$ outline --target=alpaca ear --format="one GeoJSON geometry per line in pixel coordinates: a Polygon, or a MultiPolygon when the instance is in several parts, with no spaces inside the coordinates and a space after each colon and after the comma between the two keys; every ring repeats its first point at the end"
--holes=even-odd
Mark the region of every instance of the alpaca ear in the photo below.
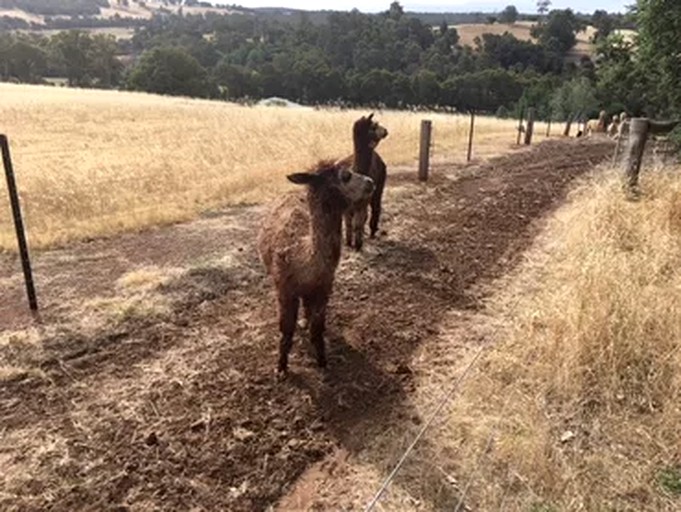
{"type": "Polygon", "coordinates": [[[368,116],[368,120],[372,120],[373,116],[374,116],[374,112],[373,112],[368,116]]]}
{"type": "Polygon", "coordinates": [[[298,173],[294,173],[287,176],[287,179],[293,183],[301,185],[307,185],[311,184],[315,182],[317,177],[316,175],[309,173],[302,172],[298,173]]]}

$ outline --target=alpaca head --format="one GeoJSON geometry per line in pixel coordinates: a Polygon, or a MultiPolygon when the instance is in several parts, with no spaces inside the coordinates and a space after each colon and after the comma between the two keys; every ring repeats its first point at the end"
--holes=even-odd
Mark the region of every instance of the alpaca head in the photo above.
{"type": "Polygon", "coordinates": [[[366,176],[352,172],[344,165],[328,161],[322,161],[314,168],[308,172],[294,173],[287,176],[288,180],[296,184],[308,186],[311,192],[320,197],[324,206],[342,210],[353,204],[367,199],[372,195],[374,188],[374,183],[372,179],[366,176]]]}
{"type": "Polygon", "coordinates": [[[368,116],[363,116],[354,123],[353,128],[353,136],[355,141],[363,143],[367,145],[371,148],[375,148],[381,140],[388,136],[388,130],[382,126],[377,122],[373,120],[373,112],[368,116]]]}

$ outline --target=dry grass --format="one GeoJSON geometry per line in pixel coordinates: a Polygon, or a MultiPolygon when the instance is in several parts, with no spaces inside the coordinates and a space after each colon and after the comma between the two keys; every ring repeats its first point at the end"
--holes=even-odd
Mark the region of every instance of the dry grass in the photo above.
{"type": "MultiPolygon", "coordinates": [[[[532,22],[518,22],[513,24],[496,23],[492,25],[488,24],[463,24],[454,26],[460,37],[460,44],[475,47],[475,38],[487,34],[501,35],[508,32],[520,40],[537,42],[531,35],[530,31],[534,23],[532,22]]],[[[586,30],[577,34],[577,43],[574,49],[575,52],[581,54],[591,54],[594,50],[594,45],[589,41],[595,32],[595,28],[589,25],[586,30]]]]}
{"type": "MultiPolygon", "coordinates": [[[[289,189],[284,174],[307,167],[321,157],[342,157],[352,152],[351,125],[361,113],[268,107],[244,107],[233,104],[119,92],[0,84],[0,132],[9,135],[31,246],[41,248],[79,238],[98,236],[192,218],[203,211],[230,204],[261,202],[289,189]]],[[[464,161],[469,118],[462,116],[385,111],[377,116],[391,133],[379,150],[390,167],[416,163],[420,119],[433,119],[434,133],[433,161],[464,161]]],[[[475,157],[488,157],[504,151],[515,141],[515,122],[479,117],[476,126],[475,157]]],[[[15,244],[10,217],[0,216],[0,250],[14,250],[15,244]]],[[[5,192],[0,193],[0,211],[9,211],[5,192]]]]}
{"type": "Polygon", "coordinates": [[[677,174],[660,172],[647,175],[644,183],[645,197],[639,202],[627,202],[620,188],[620,181],[613,172],[587,182],[573,195],[573,201],[550,220],[544,235],[516,275],[510,277],[492,302],[492,306],[508,327],[502,341],[486,357],[455,402],[446,425],[436,435],[440,452],[453,454],[448,463],[461,475],[474,476],[468,495],[480,510],[678,510],[681,502],[681,447],[677,428],[681,422],[681,180],[677,174]],[[493,442],[487,454],[483,449],[491,435],[493,442]]]}

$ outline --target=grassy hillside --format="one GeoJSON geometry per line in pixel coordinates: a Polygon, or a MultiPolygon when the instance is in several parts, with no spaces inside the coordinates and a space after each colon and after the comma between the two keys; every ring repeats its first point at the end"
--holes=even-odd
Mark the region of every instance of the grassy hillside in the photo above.
{"type": "MultiPolygon", "coordinates": [[[[30,23],[44,24],[46,16],[56,16],[85,15],[103,19],[108,19],[116,17],[139,19],[150,19],[154,13],[168,12],[177,13],[181,7],[170,4],[165,5],[161,0],[129,0],[127,6],[116,0],[109,0],[109,7],[101,7],[97,0],[74,2],[54,2],[50,1],[38,2],[31,0],[3,0],[0,4],[0,17],[5,16],[23,19],[30,23]]],[[[211,12],[223,14],[230,14],[238,11],[225,7],[182,6],[183,14],[206,14],[211,12]]]]}
{"type": "MultiPolygon", "coordinates": [[[[510,24],[496,23],[492,25],[480,23],[476,24],[466,24],[454,25],[460,37],[460,44],[475,47],[475,39],[485,34],[491,34],[500,35],[506,32],[512,33],[517,39],[535,42],[537,41],[531,36],[530,31],[534,23],[532,22],[521,21],[514,24],[510,24]]],[[[596,31],[593,26],[588,26],[586,30],[577,34],[577,43],[572,52],[574,56],[587,55],[592,55],[595,49],[591,41],[596,31]]],[[[626,37],[631,38],[635,32],[630,30],[615,30],[616,33],[621,33],[626,37]]]]}
{"type": "MultiPolygon", "coordinates": [[[[321,157],[339,158],[352,153],[351,124],[364,112],[239,106],[234,104],[121,92],[0,84],[0,132],[9,135],[32,244],[39,247],[75,238],[102,235],[190,218],[202,211],[222,205],[258,201],[271,197],[288,188],[284,175],[307,167],[321,157]]],[[[377,116],[391,134],[379,149],[391,169],[396,165],[413,164],[418,152],[419,125],[425,114],[387,111],[377,116]]],[[[433,160],[461,161],[465,155],[469,119],[465,116],[427,114],[434,124],[433,160]]],[[[480,117],[476,125],[475,156],[488,156],[502,151],[515,141],[515,122],[480,117]]],[[[0,217],[0,249],[14,249],[15,242],[9,217],[0,217]]],[[[6,194],[0,194],[0,211],[8,210],[6,194]]]]}

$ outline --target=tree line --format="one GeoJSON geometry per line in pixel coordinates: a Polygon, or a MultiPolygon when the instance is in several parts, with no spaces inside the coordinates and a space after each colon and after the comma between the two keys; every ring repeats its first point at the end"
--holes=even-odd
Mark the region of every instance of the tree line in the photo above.
{"type": "MultiPolygon", "coordinates": [[[[560,119],[577,110],[591,116],[603,108],[612,113],[627,110],[630,114],[681,115],[681,70],[675,36],[681,32],[681,5],[660,0],[640,0],[626,17],[597,11],[588,19],[569,10],[544,11],[531,31],[535,42],[519,40],[511,34],[483,34],[472,46],[461,46],[458,33],[444,18],[435,27],[406,12],[394,1],[385,12],[374,15],[352,12],[328,12],[324,20],[312,20],[303,12],[285,21],[254,15],[157,15],[137,28],[131,41],[115,41],[112,37],[67,30],[50,37],[16,34],[0,34],[0,78],[39,83],[43,77],[63,76],[74,86],[117,87],[158,93],[247,101],[264,97],[278,96],[306,104],[344,103],[402,108],[414,105],[490,112],[514,116],[523,106],[534,105],[540,117],[560,119]],[[566,58],[588,21],[595,26],[596,57],[584,55],[576,63],[566,58]],[[615,29],[635,25],[639,35],[631,42],[616,33],[615,29]],[[134,65],[124,67],[121,55],[134,55],[134,65]]],[[[511,5],[497,16],[507,23],[514,23],[519,13],[511,5]]]]}

